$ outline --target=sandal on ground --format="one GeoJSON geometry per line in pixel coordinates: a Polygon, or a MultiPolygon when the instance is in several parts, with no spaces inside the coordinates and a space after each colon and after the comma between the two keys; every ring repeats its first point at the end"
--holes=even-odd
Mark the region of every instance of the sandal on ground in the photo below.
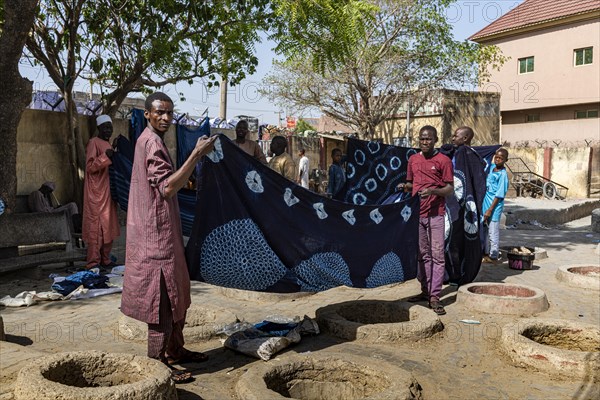
{"type": "Polygon", "coordinates": [[[172,379],[175,384],[180,384],[192,382],[194,378],[190,372],[179,370],[172,369],[171,372],[171,381],[172,379]]]}
{"type": "Polygon", "coordinates": [[[105,265],[101,265],[101,267],[105,268],[109,268],[111,269],[117,266],[118,266],[118,264],[114,262],[111,262],[105,265]]]}
{"type": "Polygon", "coordinates": [[[412,302],[413,303],[417,302],[428,301],[429,300],[429,296],[426,293],[422,292],[419,295],[413,296],[407,299],[408,302],[412,302]]]}
{"type": "Polygon", "coordinates": [[[432,310],[438,315],[444,315],[447,313],[446,312],[443,305],[442,304],[439,300],[434,300],[436,301],[431,301],[429,305],[432,310]]]}
{"type": "Polygon", "coordinates": [[[169,356],[167,356],[167,361],[169,365],[177,364],[190,363],[198,363],[207,361],[209,357],[205,354],[201,352],[197,352],[184,349],[184,350],[181,356],[177,358],[169,356]]]}

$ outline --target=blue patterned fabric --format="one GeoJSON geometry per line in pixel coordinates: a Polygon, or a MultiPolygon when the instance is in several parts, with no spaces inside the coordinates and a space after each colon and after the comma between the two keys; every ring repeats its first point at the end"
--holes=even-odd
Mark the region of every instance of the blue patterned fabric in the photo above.
{"type": "Polygon", "coordinates": [[[198,195],[192,232],[186,248],[186,255],[191,278],[217,285],[246,290],[277,292],[320,291],[343,285],[362,288],[374,287],[415,278],[418,244],[419,200],[415,198],[385,206],[361,206],[328,199],[301,187],[281,176],[242,151],[224,136],[220,135],[215,144],[215,150],[204,159],[199,180],[203,183],[198,195]]]}
{"type": "Polygon", "coordinates": [[[499,145],[477,147],[461,146],[457,148],[445,145],[441,150],[452,159],[454,171],[454,196],[447,197],[446,206],[447,213],[446,224],[446,269],[448,273],[450,282],[462,285],[472,282],[476,277],[480,269],[484,246],[485,235],[480,223],[482,215],[482,204],[485,196],[486,186],[486,172],[491,164],[491,160],[499,145]]]}
{"type": "Polygon", "coordinates": [[[406,182],[406,173],[409,156],[417,153],[418,149],[406,148],[349,138],[347,148],[346,185],[337,197],[346,202],[357,204],[383,204],[389,196],[394,195],[397,184],[406,182]]]}
{"type": "MultiPolygon", "coordinates": [[[[485,194],[485,184],[486,174],[492,163],[493,155],[500,145],[474,147],[462,146],[457,149],[450,145],[445,145],[439,150],[453,160],[455,195],[446,199],[446,268],[451,282],[465,284],[473,281],[479,272],[483,246],[483,231],[480,227],[482,204],[485,194]]],[[[398,147],[374,142],[369,142],[349,138],[347,150],[347,183],[338,198],[357,204],[389,204],[406,199],[407,194],[395,191],[397,184],[406,182],[406,173],[408,158],[419,151],[418,149],[398,147]]]]}

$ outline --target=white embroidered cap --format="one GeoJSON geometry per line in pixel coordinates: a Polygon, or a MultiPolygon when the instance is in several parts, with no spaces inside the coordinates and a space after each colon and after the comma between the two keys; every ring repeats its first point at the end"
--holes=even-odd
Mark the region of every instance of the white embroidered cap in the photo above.
{"type": "Polygon", "coordinates": [[[109,122],[112,124],[112,120],[110,116],[106,115],[101,115],[96,118],[97,127],[104,123],[109,122]]]}

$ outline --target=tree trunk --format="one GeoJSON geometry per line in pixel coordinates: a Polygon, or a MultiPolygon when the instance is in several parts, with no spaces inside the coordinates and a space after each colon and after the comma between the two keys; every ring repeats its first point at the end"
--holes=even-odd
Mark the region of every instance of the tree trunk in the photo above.
{"type": "Polygon", "coordinates": [[[31,29],[38,0],[4,0],[5,23],[0,40],[0,75],[2,79],[2,85],[0,92],[0,137],[2,143],[0,147],[0,198],[5,202],[7,214],[13,212],[16,204],[17,180],[16,166],[17,146],[17,129],[22,113],[31,101],[32,87],[33,82],[21,77],[18,68],[19,61],[30,29],[31,29]]]}
{"type": "Polygon", "coordinates": [[[65,109],[67,120],[67,125],[69,134],[68,138],[69,154],[69,160],[71,167],[71,172],[73,183],[72,197],[81,211],[83,208],[83,181],[85,173],[85,150],[83,144],[83,140],[80,129],[76,105],[73,97],[72,88],[69,87],[64,90],[63,95],[65,103],[65,109]]]}

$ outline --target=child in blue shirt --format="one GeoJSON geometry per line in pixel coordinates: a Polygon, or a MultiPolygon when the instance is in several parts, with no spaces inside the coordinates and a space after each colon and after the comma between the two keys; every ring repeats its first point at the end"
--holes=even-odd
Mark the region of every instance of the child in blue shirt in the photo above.
{"type": "Polygon", "coordinates": [[[485,246],[485,253],[484,262],[497,262],[499,257],[499,225],[504,205],[504,201],[508,188],[508,176],[505,168],[505,164],[508,159],[508,151],[504,148],[499,148],[496,152],[486,182],[486,193],[483,202],[482,211],[484,209],[483,222],[487,227],[485,246]]]}

